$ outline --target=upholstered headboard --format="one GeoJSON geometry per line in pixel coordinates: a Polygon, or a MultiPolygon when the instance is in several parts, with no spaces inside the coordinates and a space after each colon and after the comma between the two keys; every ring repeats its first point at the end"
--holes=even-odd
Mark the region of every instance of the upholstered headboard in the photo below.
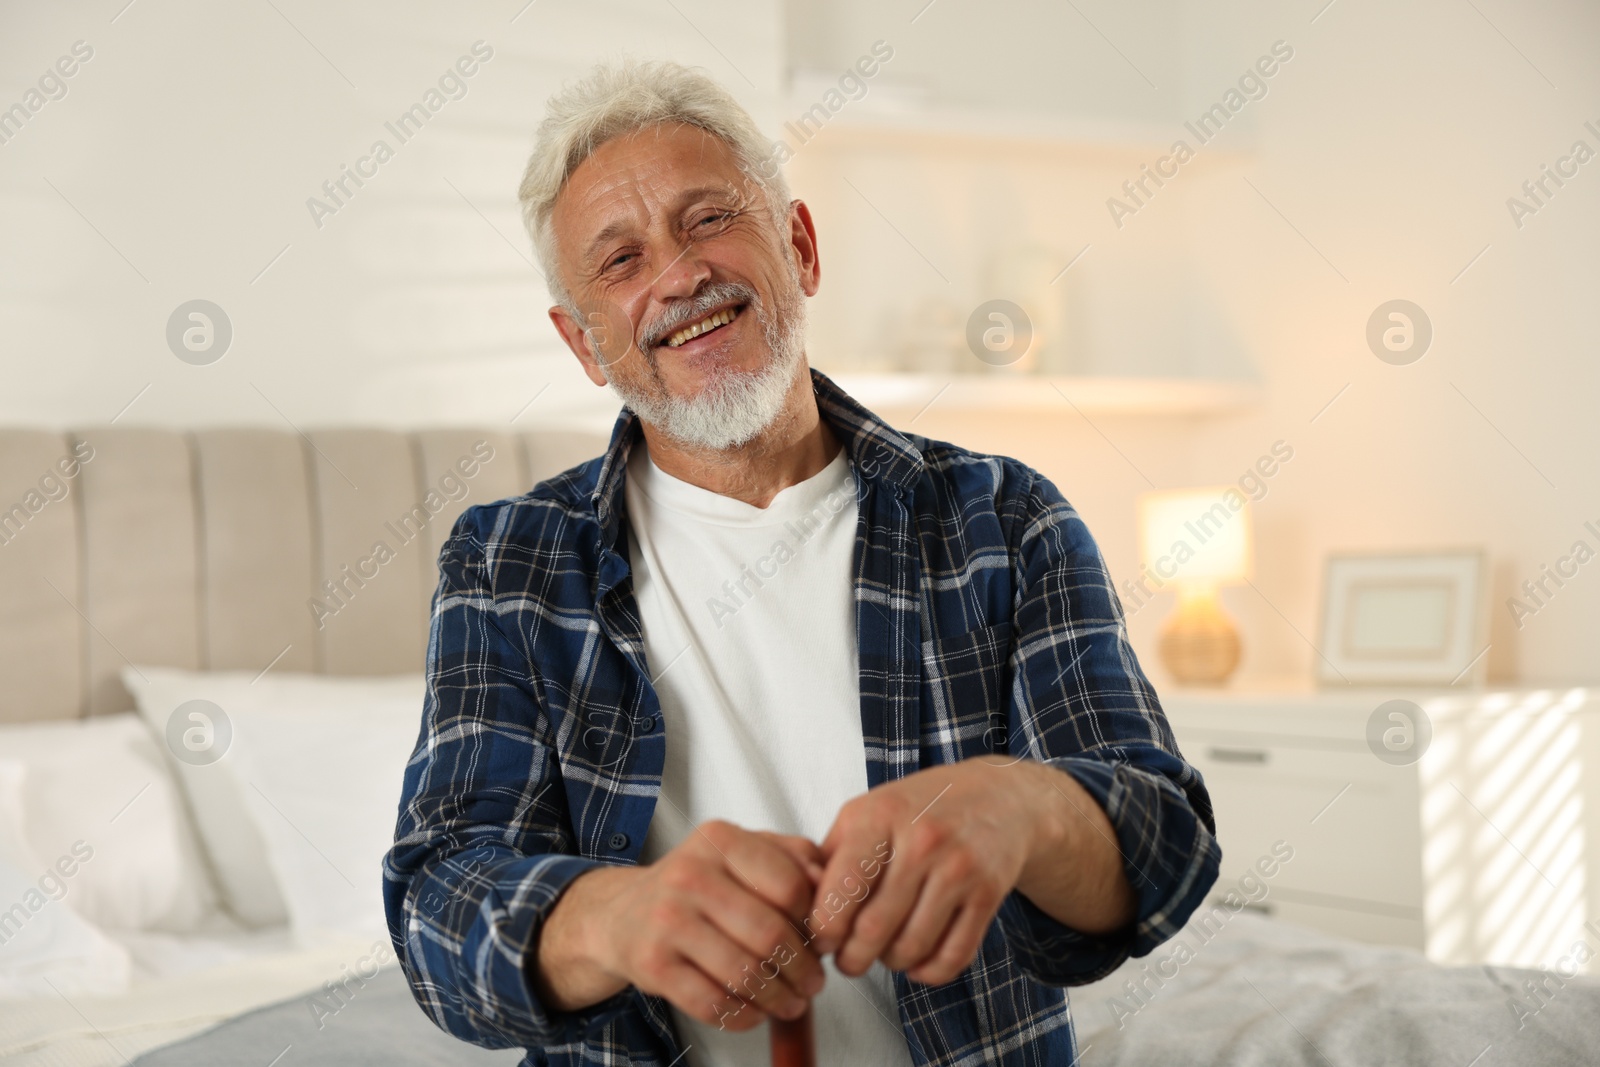
{"type": "Polygon", "coordinates": [[[181,431],[106,426],[77,432],[0,428],[0,722],[57,719],[118,712],[133,705],[117,674],[125,663],[207,669],[308,671],[353,676],[421,671],[438,549],[466,505],[521,494],[538,481],[604,451],[604,436],[555,430],[530,433],[443,429],[405,433],[376,429],[325,429],[302,434],[250,428],[181,431]]]}

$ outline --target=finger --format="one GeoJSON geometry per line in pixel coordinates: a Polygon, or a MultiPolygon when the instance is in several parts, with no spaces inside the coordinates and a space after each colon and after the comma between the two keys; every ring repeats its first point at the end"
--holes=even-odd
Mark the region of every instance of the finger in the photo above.
{"type": "Polygon", "coordinates": [[[972,964],[984,937],[998,909],[999,901],[983,898],[974,898],[962,905],[954,921],[930,960],[906,972],[908,978],[923,984],[935,985],[951,982],[972,964]]]}
{"type": "Polygon", "coordinates": [[[822,876],[818,880],[812,908],[807,920],[808,928],[815,936],[813,947],[821,956],[834,952],[847,941],[861,910],[861,904],[882,880],[885,867],[895,854],[887,836],[872,826],[850,834],[839,830],[836,826],[822,849],[828,860],[822,876]]]}
{"type": "Polygon", "coordinates": [[[660,973],[660,988],[645,990],[664,997],[676,1007],[701,1022],[734,1031],[748,1030],[766,1019],[764,1013],[740,998],[734,996],[711,979],[688,959],[680,955],[660,973]]]}
{"type": "Polygon", "coordinates": [[[802,865],[788,851],[765,836],[721,821],[713,821],[700,826],[700,836],[714,849],[733,876],[781,911],[797,919],[803,917],[811,902],[812,884],[802,865]]]}
{"type": "Polygon", "coordinates": [[[756,891],[761,882],[785,878],[793,883],[790,899],[798,905],[791,910],[801,915],[810,898],[810,883],[784,849],[762,836],[726,823],[707,823],[701,836],[713,851],[697,847],[697,854],[665,872],[666,885],[692,903],[693,912],[718,928],[752,957],[759,985],[776,980],[782,987],[771,995],[806,999],[818,993],[826,982],[820,958],[808,948],[802,925],[756,891]]]}
{"type": "Polygon", "coordinates": [[[805,945],[802,934],[788,917],[742,885],[722,876],[705,880],[699,895],[703,915],[733,941],[758,961],[760,976],[767,981],[777,980],[787,987],[787,993],[798,999],[808,999],[821,990],[825,980],[820,958],[805,945]]]}
{"type": "Polygon", "coordinates": [[[860,798],[842,809],[819,848],[824,860],[824,872],[818,880],[808,924],[815,936],[812,947],[821,955],[836,952],[848,939],[860,909],[860,905],[881,877],[883,861],[893,856],[888,825],[868,812],[864,815],[860,798]]]}
{"type": "Polygon", "coordinates": [[[851,856],[853,847],[841,843],[826,862],[822,874],[816,879],[812,905],[805,921],[807,933],[812,939],[811,946],[820,956],[833,952],[847,939],[860,902],[871,888],[860,880],[851,877],[855,869],[851,856]]]}
{"type": "Polygon", "coordinates": [[[780,834],[764,830],[760,835],[770,840],[781,848],[801,866],[813,884],[819,880],[824,870],[822,853],[816,843],[802,836],[780,834]]]}
{"type": "Polygon", "coordinates": [[[909,971],[930,960],[941,945],[959,910],[968,898],[974,881],[971,870],[955,867],[949,858],[934,867],[923,884],[912,908],[901,928],[882,955],[883,962],[892,971],[909,971]]]}
{"type": "Polygon", "coordinates": [[[784,981],[779,963],[765,955],[751,951],[709,918],[703,918],[691,924],[679,941],[680,950],[705,974],[726,991],[766,1013],[792,1018],[803,1012],[807,1000],[784,981]]]}
{"type": "Polygon", "coordinates": [[[864,974],[872,962],[880,958],[891,941],[898,935],[918,897],[927,873],[927,860],[917,862],[906,856],[887,869],[879,881],[861,903],[850,926],[848,935],[837,951],[834,962],[840,971],[853,977],[864,974]]]}

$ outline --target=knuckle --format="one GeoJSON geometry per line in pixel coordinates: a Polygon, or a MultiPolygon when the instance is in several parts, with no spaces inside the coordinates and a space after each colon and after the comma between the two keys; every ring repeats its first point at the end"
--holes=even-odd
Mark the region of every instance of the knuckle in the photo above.
{"type": "Polygon", "coordinates": [[[948,943],[939,953],[936,962],[942,973],[946,974],[945,981],[950,981],[965,969],[976,958],[977,946],[964,937],[957,942],[948,943]]]}
{"type": "Polygon", "coordinates": [[[952,847],[947,851],[946,864],[947,875],[952,881],[963,884],[968,882],[981,871],[978,859],[973,849],[968,845],[963,844],[952,847]]]}
{"type": "Polygon", "coordinates": [[[875,811],[882,805],[880,799],[869,793],[860,795],[845,803],[839,812],[838,821],[846,830],[857,830],[873,819],[875,811]]]}
{"type": "Polygon", "coordinates": [[[759,1011],[751,1009],[744,1005],[740,1005],[726,1013],[719,1019],[710,1020],[724,1026],[727,1030],[735,1032],[744,1032],[754,1028],[763,1018],[759,1011]]]}
{"type": "Polygon", "coordinates": [[[781,901],[784,910],[791,915],[804,912],[810,908],[813,899],[810,883],[802,878],[797,878],[789,882],[781,894],[781,901]]]}
{"type": "Polygon", "coordinates": [[[701,1022],[710,1025],[716,1025],[724,1021],[732,1024],[738,1008],[724,996],[718,1000],[708,1000],[702,1003],[692,1003],[688,1012],[701,1022]]]}
{"type": "Polygon", "coordinates": [[[661,874],[661,880],[664,886],[670,889],[693,893],[702,888],[702,875],[700,865],[684,862],[679,862],[666,865],[661,874]]]}
{"type": "Polygon", "coordinates": [[[930,818],[920,822],[913,828],[911,836],[911,846],[914,853],[922,856],[926,856],[936,851],[949,840],[949,832],[943,824],[930,818]]]}
{"type": "Polygon", "coordinates": [[[670,930],[677,926],[679,918],[679,910],[673,902],[664,898],[658,898],[647,905],[644,915],[645,927],[660,930],[670,930]]]}
{"type": "Polygon", "coordinates": [[[923,954],[920,950],[920,946],[905,938],[901,938],[896,940],[883,955],[883,961],[890,970],[900,971],[907,970],[917,962],[923,954]]]}
{"type": "Polygon", "coordinates": [[[907,822],[919,814],[920,805],[913,802],[913,798],[902,791],[881,790],[877,799],[885,819],[892,823],[907,822]]]}
{"type": "Polygon", "coordinates": [[[870,912],[860,916],[855,925],[855,931],[858,936],[865,941],[874,944],[880,943],[887,938],[889,932],[887,922],[879,912],[870,912]]]}
{"type": "Polygon", "coordinates": [[[998,910],[1008,893],[1008,889],[999,881],[991,877],[981,879],[968,895],[969,906],[990,917],[998,910]]]}
{"type": "Polygon", "coordinates": [[[765,952],[773,952],[787,940],[790,930],[786,924],[775,919],[763,919],[757,924],[756,937],[765,952]]]}
{"type": "Polygon", "coordinates": [[[670,954],[663,943],[657,941],[645,944],[637,950],[636,965],[641,975],[653,983],[658,983],[665,978],[671,964],[670,954]]]}

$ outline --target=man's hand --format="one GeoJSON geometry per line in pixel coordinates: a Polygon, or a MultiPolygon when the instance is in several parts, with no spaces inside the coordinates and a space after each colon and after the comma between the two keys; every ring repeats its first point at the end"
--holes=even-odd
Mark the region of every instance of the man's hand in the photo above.
{"type": "Polygon", "coordinates": [[[823,967],[800,927],[812,902],[814,884],[822,871],[817,846],[804,838],[746,830],[722,821],[707,822],[656,863],[643,867],[599,868],[574,880],[545,921],[533,974],[540,997],[557,1010],[573,1010],[598,1002],[630,985],[663,997],[693,1018],[737,1031],[749,1030],[771,1015],[796,1018],[824,983],[823,967]]]}
{"type": "Polygon", "coordinates": [[[813,914],[822,917],[812,948],[821,956],[835,951],[838,970],[853,977],[864,973],[875,959],[925,985],[952,981],[973,961],[985,933],[1006,896],[1016,888],[1054,918],[1086,932],[1109,932],[1126,924],[1133,916],[1133,899],[1110,822],[1093,798],[1071,776],[1033,761],[985,756],[921,771],[852,799],[841,811],[820,849],[826,861],[813,914]],[[882,870],[868,892],[844,902],[829,891],[877,856],[882,870]]]}

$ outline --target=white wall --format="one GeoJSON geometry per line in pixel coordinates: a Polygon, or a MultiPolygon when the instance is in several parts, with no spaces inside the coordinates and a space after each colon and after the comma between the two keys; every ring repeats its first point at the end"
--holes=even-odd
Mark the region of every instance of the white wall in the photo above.
{"type": "Polygon", "coordinates": [[[1340,2],[1309,24],[1316,5],[1209,4],[1190,7],[1191,87],[1207,100],[1273,38],[1289,39],[1298,52],[1256,111],[1258,155],[1242,176],[1199,174],[1186,206],[1189,245],[1218,309],[1256,354],[1267,389],[1261,412],[1215,425],[1196,439],[1192,475],[1198,480],[1229,480],[1277,437],[1294,442],[1298,456],[1275,480],[1261,517],[1260,597],[1246,590],[1233,600],[1247,620],[1254,665],[1309,671],[1313,653],[1277,612],[1308,636],[1314,635],[1321,558],[1331,550],[1481,544],[1491,553],[1496,579],[1489,658],[1492,676],[1536,682],[1597,679],[1595,634],[1600,628],[1600,566],[1588,566],[1518,632],[1504,603],[1516,587],[1583,537],[1600,549],[1582,523],[1600,517],[1600,441],[1595,414],[1600,388],[1594,333],[1595,292],[1600,291],[1600,158],[1590,163],[1518,230],[1505,200],[1580,138],[1600,152],[1600,137],[1583,126],[1600,117],[1600,6],[1575,0],[1540,5],[1340,2]],[[1378,361],[1364,343],[1365,323],[1375,306],[1394,297],[1416,301],[1432,318],[1435,340],[1423,360],[1403,368],[1378,361]],[[1305,235],[1303,240],[1242,180],[1246,176],[1305,235]],[[1313,424],[1311,418],[1346,384],[1350,388],[1313,424]]]}
{"type": "Polygon", "coordinates": [[[138,2],[86,6],[12,4],[0,9],[0,106],[8,106],[76,40],[88,42],[94,55],[68,82],[68,96],[46,104],[0,152],[0,302],[0,421],[59,424],[107,421],[138,394],[123,423],[508,422],[542,387],[555,383],[516,423],[525,427],[569,413],[575,404],[606,423],[616,407],[580,375],[544,315],[548,302],[516,213],[515,190],[545,98],[598,58],[624,50],[704,65],[765,120],[780,65],[777,7],[708,0],[577,3],[553,0],[432,4],[138,2]],[[219,363],[194,367],[173,358],[164,336],[173,308],[196,297],[218,303],[232,320],[235,340],[219,363]],[[494,53],[412,140],[403,144],[383,127],[422,96],[479,39],[494,53]],[[316,226],[305,202],[381,137],[396,153],[337,213],[316,226]]]}
{"type": "Polygon", "coordinates": [[[899,51],[885,77],[920,88],[931,102],[1056,117],[1113,117],[1121,119],[1171,119],[1182,101],[1183,81],[1167,75],[1182,68],[1184,46],[1182,0],[1148,0],[1134,5],[1101,0],[1068,4],[1036,0],[1003,0],[982,4],[921,0],[792,0],[785,4],[787,52],[791,69],[827,71],[841,70],[875,39],[890,41],[899,51]]]}

